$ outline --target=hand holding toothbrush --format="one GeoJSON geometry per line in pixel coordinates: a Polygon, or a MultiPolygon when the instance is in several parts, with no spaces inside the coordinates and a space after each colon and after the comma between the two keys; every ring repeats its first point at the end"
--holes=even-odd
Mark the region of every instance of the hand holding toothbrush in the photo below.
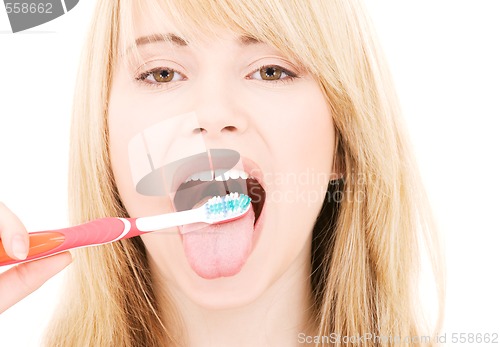
{"type": "MultiPolygon", "coordinates": [[[[194,209],[160,215],[134,218],[105,217],[82,224],[62,229],[42,231],[29,233],[29,250],[25,260],[20,260],[13,257],[4,250],[3,242],[0,238],[0,266],[10,265],[42,258],[76,248],[104,244],[141,235],[149,232],[162,230],[178,226],[196,223],[217,224],[237,219],[245,215],[250,210],[251,198],[244,194],[234,192],[223,196],[215,196],[211,198],[201,206],[194,209]]],[[[10,213],[11,223],[19,230],[19,223],[14,223],[17,218],[10,213]]],[[[15,239],[6,233],[7,237],[11,243],[15,239]]],[[[12,254],[16,253],[16,247],[12,246],[12,254]]]]}
{"type": "MultiPolygon", "coordinates": [[[[68,251],[45,258],[18,265],[13,267],[6,271],[0,273],[0,314],[19,301],[36,290],[50,278],[59,272],[71,263],[72,258],[68,251]]],[[[25,259],[28,253],[29,245],[29,236],[23,224],[4,204],[0,203],[0,236],[1,252],[5,251],[11,258],[21,260],[25,259]]]]}
{"type": "Polygon", "coordinates": [[[71,261],[71,255],[66,251],[75,248],[108,243],[171,227],[200,222],[211,224],[224,223],[242,217],[249,211],[251,199],[244,194],[232,193],[222,197],[217,196],[210,199],[203,205],[195,209],[155,216],[136,218],[119,218],[111,217],[98,219],[87,223],[63,229],[28,233],[21,222],[7,207],[0,203],[0,266],[23,263],[0,274],[0,313],[37,289],[47,280],[68,265],[71,261]]]}

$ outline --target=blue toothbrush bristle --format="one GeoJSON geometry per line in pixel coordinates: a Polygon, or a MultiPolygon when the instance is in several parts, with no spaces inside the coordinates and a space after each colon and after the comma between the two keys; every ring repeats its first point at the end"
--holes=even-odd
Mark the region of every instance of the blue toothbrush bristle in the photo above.
{"type": "Polygon", "coordinates": [[[213,197],[207,201],[206,206],[206,210],[208,218],[213,219],[222,219],[231,218],[243,213],[246,212],[251,202],[251,198],[244,194],[235,193],[231,193],[223,197],[217,196],[213,197]]]}

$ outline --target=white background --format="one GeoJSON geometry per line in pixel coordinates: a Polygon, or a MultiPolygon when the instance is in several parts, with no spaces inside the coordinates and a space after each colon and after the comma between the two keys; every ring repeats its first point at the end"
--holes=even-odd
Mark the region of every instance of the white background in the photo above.
{"type": "MultiPolygon", "coordinates": [[[[417,2],[390,0],[368,0],[368,5],[392,71],[425,183],[446,243],[448,274],[447,314],[444,329],[449,343],[452,333],[500,333],[499,266],[500,201],[500,120],[500,1],[421,0],[417,2]]],[[[60,18],[22,33],[12,34],[4,8],[0,5],[0,200],[6,203],[32,231],[67,226],[66,185],[70,111],[80,51],[95,0],[82,0],[72,11],[60,18]]],[[[0,346],[36,346],[61,290],[61,276],[57,276],[29,297],[0,315],[0,346]]]]}

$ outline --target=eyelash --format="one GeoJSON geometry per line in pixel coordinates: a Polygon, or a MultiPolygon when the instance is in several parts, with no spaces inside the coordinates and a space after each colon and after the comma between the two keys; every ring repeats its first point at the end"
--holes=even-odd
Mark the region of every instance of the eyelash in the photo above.
{"type": "MultiPolygon", "coordinates": [[[[164,83],[158,82],[151,82],[147,81],[148,76],[154,73],[166,70],[182,75],[179,71],[170,68],[164,67],[159,67],[144,72],[138,75],[135,79],[139,83],[147,86],[153,88],[160,88],[167,84],[174,82],[180,82],[178,81],[173,81],[164,83]]],[[[244,78],[249,79],[249,76],[251,76],[262,69],[269,68],[277,68],[281,69],[286,76],[282,78],[275,80],[260,80],[269,83],[288,83],[300,77],[299,75],[279,65],[269,65],[263,65],[253,71],[244,78]]],[[[184,76],[180,81],[187,79],[184,76]]]]}
{"type": "MultiPolygon", "coordinates": [[[[165,84],[170,84],[171,82],[166,83],[154,82],[150,82],[146,80],[148,76],[152,75],[154,73],[164,71],[166,70],[175,73],[182,75],[180,72],[174,69],[163,67],[159,67],[157,68],[151,69],[140,74],[134,79],[142,85],[146,85],[148,87],[155,88],[159,88],[164,87],[165,84]]],[[[181,81],[185,79],[185,77],[182,78],[181,81]]],[[[173,81],[176,82],[178,81],[173,81]]]]}
{"type": "Polygon", "coordinates": [[[268,80],[264,82],[271,83],[287,83],[301,77],[299,75],[279,65],[275,65],[271,64],[272,65],[263,65],[246,76],[248,76],[252,75],[261,70],[267,68],[278,68],[282,70],[286,75],[286,77],[281,79],[281,78],[277,80],[268,80]]]}

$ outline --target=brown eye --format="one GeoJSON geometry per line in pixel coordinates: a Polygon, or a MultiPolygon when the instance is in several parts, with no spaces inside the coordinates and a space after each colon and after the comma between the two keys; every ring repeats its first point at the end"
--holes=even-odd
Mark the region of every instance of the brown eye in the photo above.
{"type": "Polygon", "coordinates": [[[151,74],[154,80],[159,83],[163,83],[172,81],[174,77],[175,73],[173,70],[172,70],[162,69],[164,70],[160,70],[152,72],[151,74]]]}
{"type": "Polygon", "coordinates": [[[280,67],[274,66],[265,66],[267,67],[263,67],[259,70],[262,80],[279,80],[285,72],[280,67]]]}

